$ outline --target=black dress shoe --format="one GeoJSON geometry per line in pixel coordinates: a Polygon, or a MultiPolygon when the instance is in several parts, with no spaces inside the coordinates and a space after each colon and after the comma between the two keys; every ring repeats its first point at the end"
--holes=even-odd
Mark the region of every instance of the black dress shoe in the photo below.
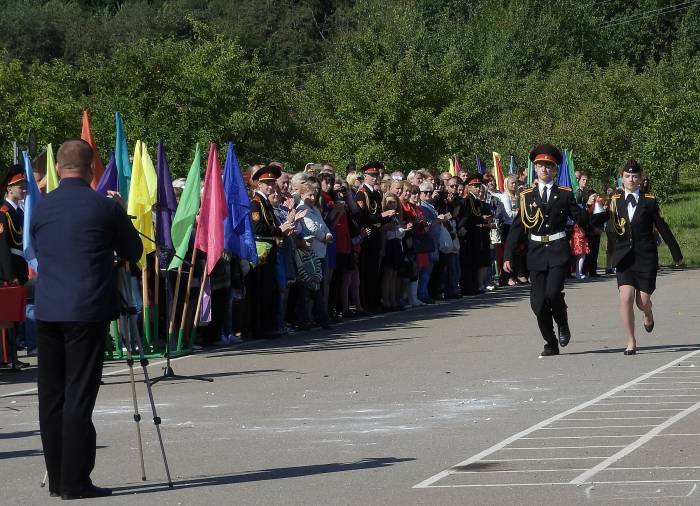
{"type": "Polygon", "coordinates": [[[566,347],[571,339],[571,333],[567,322],[561,325],[558,325],[558,340],[561,347],[566,347]]]}
{"type": "Polygon", "coordinates": [[[636,355],[636,349],[627,350],[627,348],[623,353],[623,355],[627,356],[632,355],[636,355]]]}
{"type": "Polygon", "coordinates": [[[77,494],[69,493],[61,493],[61,498],[64,500],[71,500],[89,498],[106,497],[112,495],[112,489],[98,487],[94,485],[90,485],[77,494]]]}
{"type": "Polygon", "coordinates": [[[545,346],[543,350],[540,355],[542,357],[559,355],[559,351],[558,347],[556,348],[548,346],[545,346]]]}
{"type": "Polygon", "coordinates": [[[648,326],[645,322],[643,325],[646,332],[650,333],[653,331],[655,322],[654,323],[653,315],[652,313],[651,323],[648,326]]]}
{"type": "Polygon", "coordinates": [[[61,496],[60,492],[52,491],[51,490],[49,494],[51,498],[52,497],[59,497],[61,496]]]}

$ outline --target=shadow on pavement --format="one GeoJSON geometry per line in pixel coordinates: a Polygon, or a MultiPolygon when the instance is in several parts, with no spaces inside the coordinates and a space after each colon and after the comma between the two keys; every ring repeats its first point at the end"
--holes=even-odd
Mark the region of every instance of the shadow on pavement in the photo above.
{"type": "MultiPolygon", "coordinates": [[[[700,350],[700,345],[676,344],[664,344],[666,345],[643,346],[637,347],[637,354],[652,353],[681,352],[690,352],[700,350]]],[[[610,348],[595,350],[591,350],[576,352],[567,352],[566,355],[578,355],[595,354],[618,353],[623,353],[626,347],[622,347],[618,348],[610,348]]]]}
{"type": "MultiPolygon", "coordinates": [[[[350,463],[336,463],[291,467],[266,469],[262,470],[233,474],[195,477],[174,482],[174,489],[180,489],[204,487],[224,485],[310,476],[357,470],[378,468],[391,466],[398,463],[414,461],[414,458],[401,458],[386,457],[382,458],[369,458],[350,463]]],[[[112,489],[114,495],[139,494],[168,491],[167,484],[148,484],[146,485],[139,485],[116,487],[112,489]]]]}

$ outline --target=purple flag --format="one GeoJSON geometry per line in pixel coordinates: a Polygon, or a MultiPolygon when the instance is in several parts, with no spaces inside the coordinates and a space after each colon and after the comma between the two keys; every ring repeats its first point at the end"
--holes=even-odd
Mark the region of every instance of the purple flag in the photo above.
{"type": "Polygon", "coordinates": [[[482,175],[485,173],[485,169],[484,164],[479,155],[477,153],[476,156],[476,169],[478,173],[482,175]]]}
{"type": "Polygon", "coordinates": [[[160,268],[165,270],[174,250],[171,234],[172,221],[177,207],[177,203],[168,166],[164,145],[160,143],[157,150],[157,202],[155,207],[156,215],[156,219],[155,238],[158,249],[160,268]]]}
{"type": "Polygon", "coordinates": [[[95,189],[100,194],[107,195],[107,191],[117,191],[118,187],[117,176],[116,160],[114,152],[110,152],[109,162],[102,175],[102,176],[95,189]]]}

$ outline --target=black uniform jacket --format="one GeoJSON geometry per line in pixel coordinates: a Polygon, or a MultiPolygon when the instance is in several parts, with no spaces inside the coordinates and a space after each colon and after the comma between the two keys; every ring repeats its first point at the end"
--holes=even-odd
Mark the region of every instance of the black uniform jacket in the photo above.
{"type": "Polygon", "coordinates": [[[382,196],[380,192],[369,188],[363,184],[356,194],[355,198],[358,209],[356,217],[361,228],[371,227],[371,236],[379,237],[379,228],[382,223],[387,223],[388,219],[383,219],[381,215],[382,211],[382,196]]]}
{"type": "Polygon", "coordinates": [[[26,282],[28,270],[26,262],[21,254],[23,247],[23,215],[6,201],[0,205],[0,281],[10,281],[14,279],[18,279],[20,283],[26,282]]]}
{"type": "Polygon", "coordinates": [[[272,206],[266,198],[256,192],[251,200],[251,218],[253,226],[253,231],[256,237],[256,240],[276,244],[275,237],[282,237],[282,233],[276,223],[274,213],[272,206]]]}
{"type": "Polygon", "coordinates": [[[504,261],[512,261],[514,251],[519,241],[528,240],[527,255],[528,270],[541,271],[547,270],[551,267],[567,265],[570,259],[570,250],[568,237],[546,242],[537,242],[531,239],[529,235],[549,236],[565,231],[568,218],[582,225],[588,222],[587,213],[576,204],[571,188],[553,185],[547,204],[542,204],[541,197],[537,185],[522,192],[518,213],[510,228],[505,247],[504,261]]]}
{"type": "Polygon", "coordinates": [[[656,228],[670,249],[674,261],[679,262],[683,257],[679,246],[669,227],[661,215],[658,203],[651,193],[641,193],[630,224],[624,192],[612,194],[610,209],[610,220],[609,227],[615,240],[612,258],[612,264],[617,267],[629,254],[634,253],[634,268],[641,271],[654,272],[658,269],[658,250],[653,228],[656,228]]]}

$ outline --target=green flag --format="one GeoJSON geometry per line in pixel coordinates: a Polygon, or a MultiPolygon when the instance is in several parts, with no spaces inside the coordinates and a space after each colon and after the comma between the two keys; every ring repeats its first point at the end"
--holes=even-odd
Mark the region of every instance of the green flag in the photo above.
{"type": "Polygon", "coordinates": [[[200,205],[200,191],[201,177],[200,172],[201,156],[201,152],[199,144],[197,144],[194,159],[190,168],[184,189],[179,202],[172,224],[171,232],[172,240],[175,250],[175,255],[169,265],[169,269],[179,269],[182,265],[182,259],[187,253],[195,219],[200,205]]]}
{"type": "Polygon", "coordinates": [[[575,175],[575,167],[572,152],[572,150],[568,150],[567,153],[569,174],[572,188],[575,193],[579,188],[578,181],[575,175]]]}

